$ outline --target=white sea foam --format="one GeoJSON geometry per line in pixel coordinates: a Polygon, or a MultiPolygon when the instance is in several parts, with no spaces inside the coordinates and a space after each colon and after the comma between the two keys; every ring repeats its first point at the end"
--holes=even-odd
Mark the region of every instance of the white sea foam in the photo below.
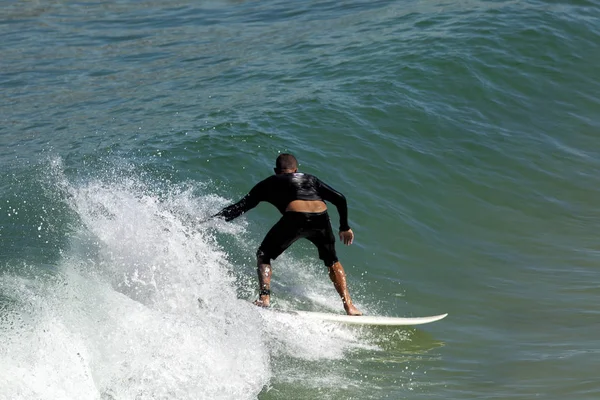
{"type": "Polygon", "coordinates": [[[245,235],[244,222],[201,225],[195,224],[224,204],[225,200],[212,195],[198,195],[198,187],[174,187],[158,191],[133,178],[96,179],[83,184],[73,184],[60,177],[58,183],[78,221],[70,234],[70,248],[65,251],[54,276],[45,278],[8,274],[2,277],[1,288],[12,300],[0,321],[0,333],[3,345],[0,349],[0,398],[15,399],[233,399],[256,398],[273,376],[272,359],[281,356],[310,360],[343,358],[349,349],[365,346],[352,330],[258,309],[246,301],[237,298],[236,284],[226,250],[220,246],[214,234],[237,238],[245,235]]]}

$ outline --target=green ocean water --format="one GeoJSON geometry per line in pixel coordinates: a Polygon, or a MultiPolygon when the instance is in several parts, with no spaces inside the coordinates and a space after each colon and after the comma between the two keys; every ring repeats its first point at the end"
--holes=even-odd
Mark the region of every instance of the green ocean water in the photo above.
{"type": "MultiPolygon", "coordinates": [[[[599,399],[600,310],[598,227],[600,223],[600,141],[600,3],[596,1],[341,1],[229,1],[183,2],[126,0],[117,2],[0,2],[0,214],[0,399],[583,399],[599,399]],[[447,319],[415,329],[358,328],[316,323],[258,310],[244,301],[256,297],[254,251],[279,214],[264,204],[232,223],[199,221],[243,196],[255,183],[271,174],[274,160],[281,151],[296,154],[302,171],[314,174],[347,196],[355,244],[337,248],[356,304],[368,314],[415,317],[449,312],[447,319]]],[[[313,248],[300,241],[273,264],[273,299],[278,308],[341,312],[341,304],[313,248]]]]}

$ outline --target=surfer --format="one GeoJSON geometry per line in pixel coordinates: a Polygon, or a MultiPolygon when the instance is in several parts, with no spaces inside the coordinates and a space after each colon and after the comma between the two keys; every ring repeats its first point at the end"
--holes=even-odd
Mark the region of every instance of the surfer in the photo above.
{"type": "Polygon", "coordinates": [[[264,201],[272,204],[282,213],[282,217],[268,232],[257,251],[257,268],[259,284],[259,298],[254,304],[265,307],[270,305],[271,260],[275,259],[297,240],[304,237],[317,246],[319,257],[329,269],[329,276],[342,300],[347,315],[363,315],[354,305],[348,291],[345,272],[336,254],[335,241],[325,200],[335,205],[340,217],[339,237],[344,244],[351,245],[355,236],[348,223],[346,198],[314,176],[298,172],[298,162],[292,154],[281,154],[276,158],[275,174],[258,183],[240,201],[221,210],[215,217],[222,217],[227,221],[231,221],[264,201]]]}

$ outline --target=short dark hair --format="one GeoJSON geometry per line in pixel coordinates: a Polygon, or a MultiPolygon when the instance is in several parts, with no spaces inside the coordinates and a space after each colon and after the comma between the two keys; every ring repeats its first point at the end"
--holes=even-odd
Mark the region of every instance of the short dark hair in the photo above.
{"type": "Polygon", "coordinates": [[[292,170],[297,169],[298,165],[298,163],[296,159],[293,155],[285,153],[279,155],[276,160],[276,164],[275,169],[278,170],[292,170]]]}

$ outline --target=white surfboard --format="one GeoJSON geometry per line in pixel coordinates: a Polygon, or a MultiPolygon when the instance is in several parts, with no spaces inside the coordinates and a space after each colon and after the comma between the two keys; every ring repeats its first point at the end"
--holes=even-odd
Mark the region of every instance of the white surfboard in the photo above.
{"type": "Polygon", "coordinates": [[[394,326],[405,326],[425,324],[437,321],[445,318],[448,314],[442,314],[433,316],[419,317],[394,317],[372,316],[352,316],[339,314],[305,311],[287,311],[302,317],[331,322],[338,322],[346,324],[367,325],[394,326]]]}

